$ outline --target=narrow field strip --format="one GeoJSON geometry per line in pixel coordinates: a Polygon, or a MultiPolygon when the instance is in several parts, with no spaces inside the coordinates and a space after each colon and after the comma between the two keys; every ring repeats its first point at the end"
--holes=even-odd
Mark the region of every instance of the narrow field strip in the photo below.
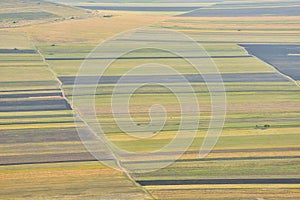
{"type": "Polygon", "coordinates": [[[299,16],[300,14],[300,9],[296,6],[284,6],[280,7],[272,7],[244,8],[225,8],[205,9],[198,9],[194,11],[184,14],[177,16],[180,17],[210,17],[208,16],[215,17],[234,17],[255,16],[262,16],[266,15],[273,16],[299,16]]]}
{"type": "MultiPolygon", "coordinates": [[[[257,152],[261,152],[259,153],[266,152],[280,152],[289,151],[287,152],[294,151],[300,151],[300,148],[296,147],[291,147],[287,148],[261,148],[243,149],[215,149],[210,152],[213,153],[242,153],[257,152]]],[[[164,155],[176,154],[180,152],[172,151],[174,152],[160,152],[159,154],[163,156],[164,155]]],[[[188,150],[184,153],[187,154],[196,154],[199,152],[197,151],[192,151],[188,150]]],[[[204,160],[206,159],[211,159],[209,158],[204,158],[200,160],[206,161],[204,160]]],[[[129,156],[132,154],[127,154],[129,155],[125,155],[125,156],[129,156]]],[[[143,155],[142,153],[141,155],[143,155]]]]}
{"type": "MultiPolygon", "coordinates": [[[[270,156],[250,157],[247,156],[243,157],[223,157],[213,158],[195,159],[180,159],[174,162],[179,163],[200,162],[213,161],[240,161],[259,160],[268,160],[287,159],[295,159],[300,158],[300,154],[299,156],[270,156]]],[[[124,164],[135,164],[160,163],[167,163],[173,161],[171,160],[163,159],[161,160],[150,160],[144,161],[146,160],[140,161],[136,161],[124,162],[124,164]]]]}
{"type": "MultiPolygon", "coordinates": [[[[111,60],[116,58],[108,58],[110,57],[102,58],[82,58],[69,58],[63,57],[65,58],[44,58],[47,60],[52,61],[59,60],[57,61],[62,61],[71,60],[69,61],[76,60],[111,60]]],[[[177,59],[182,57],[171,56],[169,57],[164,56],[166,57],[121,57],[117,59],[120,60],[135,60],[142,59],[140,60],[149,59],[177,59]]],[[[206,56],[208,57],[201,56],[197,56],[185,57],[185,59],[196,58],[232,58],[250,58],[253,56],[249,55],[243,55],[239,56],[206,56]]]]}
{"type": "Polygon", "coordinates": [[[34,50],[30,49],[19,49],[16,48],[12,49],[0,49],[0,54],[35,54],[38,53],[34,50]]]}
{"type": "MultiPolygon", "coordinates": [[[[287,82],[288,80],[277,73],[231,73],[226,74],[222,74],[222,78],[224,82],[249,82],[247,83],[256,82],[287,82]]],[[[141,83],[146,83],[150,84],[159,83],[179,83],[178,80],[181,80],[175,75],[163,75],[149,76],[146,75],[142,76],[126,76],[126,80],[118,84],[141,83]]],[[[81,76],[77,77],[71,76],[63,76],[58,78],[63,82],[64,85],[74,85],[76,79],[80,84],[85,85],[94,84],[95,80],[98,80],[99,78],[95,76],[81,76]]],[[[102,76],[98,83],[101,84],[114,84],[118,83],[118,80],[123,76],[102,76]]],[[[189,82],[194,83],[205,82],[202,75],[197,74],[184,74],[184,76],[189,82]]],[[[213,82],[217,80],[213,78],[217,75],[215,74],[206,74],[207,81],[213,82]]]]}
{"type": "Polygon", "coordinates": [[[10,122],[10,119],[9,122],[4,122],[0,120],[0,124],[1,126],[4,125],[30,125],[47,124],[56,124],[61,123],[62,125],[66,123],[71,124],[69,123],[74,123],[73,117],[72,119],[61,119],[54,121],[46,120],[44,121],[40,120],[42,121],[35,120],[37,121],[26,121],[28,122],[24,121],[14,122],[10,122]]]}
{"type": "MultiPolygon", "coordinates": [[[[77,153],[67,153],[47,154],[37,154],[23,155],[5,156],[1,156],[0,166],[22,165],[41,164],[59,163],[72,162],[81,162],[94,161],[98,161],[88,152],[81,152],[77,153]]],[[[107,159],[105,160],[109,160],[111,159],[107,159]]]]}
{"type": "Polygon", "coordinates": [[[160,185],[195,185],[204,184],[208,185],[225,184],[300,184],[300,178],[295,178],[281,179],[272,178],[268,179],[212,179],[192,180],[153,180],[141,181],[143,180],[136,181],[143,186],[160,185]]]}
{"type": "MultiPolygon", "coordinates": [[[[33,129],[50,128],[74,128],[80,126],[80,124],[74,124],[74,122],[70,123],[55,123],[37,124],[27,124],[25,127],[24,124],[8,125],[2,125],[0,126],[0,130],[18,130],[25,129],[23,130],[29,129],[33,129]]],[[[82,124],[82,128],[84,125],[85,124],[82,124]]]]}
{"type": "Polygon", "coordinates": [[[15,113],[7,112],[0,112],[0,119],[11,118],[22,118],[20,117],[29,118],[34,118],[39,117],[43,118],[58,117],[72,117],[73,115],[73,111],[71,110],[67,111],[43,111],[35,112],[37,111],[27,112],[13,112],[15,113]]]}
{"type": "Polygon", "coordinates": [[[108,10],[127,11],[133,11],[154,12],[182,12],[194,10],[200,8],[199,6],[191,6],[193,7],[185,6],[145,6],[145,4],[142,5],[144,6],[126,6],[118,4],[120,6],[85,6],[83,5],[78,7],[86,9],[95,10],[108,10]]]}
{"type": "Polygon", "coordinates": [[[34,98],[39,98],[44,97],[42,98],[58,97],[62,97],[62,93],[60,92],[46,93],[42,92],[44,93],[30,93],[14,94],[0,94],[0,98],[32,98],[36,97],[34,98]]]}
{"type": "Polygon", "coordinates": [[[300,184],[220,184],[214,185],[212,184],[208,185],[204,184],[201,184],[197,185],[175,185],[177,186],[172,185],[144,186],[146,189],[151,190],[178,190],[178,189],[182,190],[186,190],[199,189],[199,190],[206,189],[263,189],[261,188],[268,189],[300,189],[300,184]]]}

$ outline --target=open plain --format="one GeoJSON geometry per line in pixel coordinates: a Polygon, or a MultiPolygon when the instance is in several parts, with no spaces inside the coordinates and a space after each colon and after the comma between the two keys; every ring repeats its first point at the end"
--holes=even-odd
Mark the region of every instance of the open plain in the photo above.
{"type": "MultiPolygon", "coordinates": [[[[33,0],[0,1],[0,150],[0,199],[137,199],[272,199],[300,199],[300,90],[299,85],[300,65],[300,0],[229,1],[225,0],[208,1],[151,1],[144,3],[137,1],[113,1],[57,0],[53,1],[33,0]],[[117,40],[111,51],[116,51],[133,44],[142,47],[155,43],[163,43],[165,48],[173,48],[186,51],[190,55],[189,59],[212,60],[222,77],[226,91],[226,120],[221,134],[212,151],[204,158],[199,158],[199,150],[206,136],[212,115],[211,98],[204,77],[215,77],[207,65],[200,74],[186,59],[166,51],[154,49],[137,49],[116,59],[107,54],[85,59],[97,45],[120,33],[129,30],[136,30],[138,37],[117,40]],[[128,71],[145,63],[159,63],[170,66],[184,76],[193,88],[201,113],[197,130],[193,128],[193,112],[187,113],[187,124],[192,124],[183,131],[182,142],[192,139],[192,143],[181,157],[169,165],[158,170],[139,173],[158,164],[169,162],[178,151],[164,151],[151,155],[145,153],[158,151],[173,140],[181,124],[181,107],[175,94],[162,84],[171,86],[184,95],[188,93],[177,75],[158,72],[154,75],[147,71],[140,75],[126,75],[128,71]],[[91,132],[87,119],[75,117],[80,114],[72,102],[75,97],[77,101],[94,98],[96,117],[109,141],[120,148],[137,154],[124,154],[120,159],[107,157],[107,160],[118,163],[119,171],[98,161],[82,142],[77,129],[91,132]],[[153,132],[150,138],[136,138],[124,131],[117,125],[112,106],[112,98],[122,99],[130,87],[142,83],[147,83],[136,90],[130,99],[130,114],[136,125],[142,128],[150,124],[149,108],[159,103],[168,112],[163,128],[158,132],[153,132]],[[85,60],[95,62],[109,60],[114,60],[97,83],[94,97],[86,92],[95,85],[98,69],[91,69],[89,74],[78,75],[78,71],[85,60]],[[184,41],[173,40],[158,29],[166,29],[185,34],[207,51],[207,56],[197,55],[195,49],[182,49],[184,41]],[[82,92],[73,97],[73,87],[80,87],[82,92]],[[116,86],[123,88],[124,93],[113,93],[116,86]],[[127,81],[117,84],[125,75],[127,81]],[[76,79],[81,79],[80,84],[76,84],[76,79]],[[197,131],[193,137],[191,131],[197,131]]],[[[126,121],[128,116],[119,109],[119,120],[126,121]]],[[[184,105],[193,103],[189,100],[184,105]]]]}

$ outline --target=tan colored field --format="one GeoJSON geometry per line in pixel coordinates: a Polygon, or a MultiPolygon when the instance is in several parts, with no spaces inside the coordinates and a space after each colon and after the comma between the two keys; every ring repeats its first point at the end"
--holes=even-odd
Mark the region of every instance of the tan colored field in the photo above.
{"type": "Polygon", "coordinates": [[[184,198],[199,199],[268,199],[272,200],[283,199],[299,199],[300,197],[298,186],[295,190],[292,186],[292,188],[284,189],[278,188],[276,184],[273,188],[263,190],[259,189],[231,189],[233,188],[227,189],[194,189],[196,190],[190,189],[185,189],[157,190],[152,194],[159,199],[180,199],[184,198]]]}
{"type": "Polygon", "coordinates": [[[262,29],[267,30],[271,30],[276,29],[281,31],[288,30],[292,30],[299,31],[300,26],[299,24],[300,20],[300,16],[283,16],[279,17],[269,16],[262,17],[175,17],[172,19],[165,21],[160,24],[161,26],[179,29],[205,29],[220,29],[224,30],[237,29],[241,30],[241,31],[250,29],[257,30],[262,29]]]}
{"type": "Polygon", "coordinates": [[[97,43],[109,38],[121,32],[128,30],[146,26],[149,26],[165,19],[167,17],[161,16],[143,16],[132,14],[123,13],[123,14],[117,15],[111,18],[94,17],[86,19],[72,20],[48,24],[38,25],[27,27],[15,29],[15,31],[20,31],[25,32],[37,43],[45,43],[50,44],[54,43],[58,44],[63,43],[69,44],[70,43],[74,44],[79,43],[97,43]]]}
{"type": "Polygon", "coordinates": [[[48,164],[40,165],[16,166],[0,167],[0,186],[5,189],[0,191],[1,199],[72,199],[107,199],[126,198],[139,200],[148,198],[140,189],[136,189],[129,180],[125,179],[121,172],[108,168],[96,162],[83,163],[48,164]]]}

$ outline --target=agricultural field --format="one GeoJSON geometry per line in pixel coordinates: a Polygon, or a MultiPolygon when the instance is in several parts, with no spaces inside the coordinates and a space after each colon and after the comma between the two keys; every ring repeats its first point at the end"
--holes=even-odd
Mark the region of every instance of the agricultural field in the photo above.
{"type": "Polygon", "coordinates": [[[273,66],[280,72],[290,77],[294,80],[296,80],[296,81],[300,79],[300,75],[298,69],[298,68],[300,61],[300,47],[297,45],[248,45],[244,46],[249,52],[267,63],[268,63],[273,66]]]}
{"type": "Polygon", "coordinates": [[[31,0],[26,0],[22,1],[18,0],[1,0],[0,15],[0,28],[5,28],[25,26],[36,24],[48,23],[52,22],[63,21],[67,19],[73,19],[84,18],[92,16],[93,14],[92,12],[71,7],[68,6],[47,1],[31,0]]]}
{"type": "Polygon", "coordinates": [[[300,1],[293,0],[235,1],[218,0],[214,1],[146,1],[112,1],[56,0],[52,2],[29,0],[0,1],[0,150],[0,199],[190,199],[300,199],[300,81],[300,15],[299,11],[300,1]],[[203,158],[199,158],[199,150],[205,141],[213,115],[212,98],[209,86],[218,83],[218,74],[222,79],[226,92],[226,117],[220,136],[210,153],[203,158]],[[201,46],[205,53],[189,48],[189,41],[173,38],[162,30],[182,33],[201,46]],[[119,155],[106,150],[106,145],[100,146],[94,139],[94,135],[106,138],[112,145],[124,150],[119,155]],[[116,39],[101,53],[89,54],[100,43],[125,31],[125,35],[116,39]],[[177,137],[184,113],[187,125],[181,132],[180,143],[172,149],[162,149],[177,137]],[[134,125],[127,123],[129,117],[123,109],[128,92],[135,86],[139,86],[130,96],[130,117],[134,125]],[[84,64],[107,63],[111,63],[98,80],[100,68],[93,64],[83,73],[79,73],[84,64]],[[164,106],[165,115],[153,116],[149,114],[153,105],[164,106]],[[164,121],[161,130],[146,129],[155,119],[159,122],[164,121]],[[122,55],[115,59],[114,52],[120,52],[130,46],[141,47],[122,55]],[[187,97],[192,93],[199,104],[200,116],[192,109],[193,99],[187,97]],[[89,112],[88,99],[94,99],[95,122],[89,112]],[[187,59],[203,63],[201,72],[195,69],[187,59]],[[135,75],[131,70],[146,63],[153,63],[135,75]],[[158,68],[154,63],[171,66],[177,73],[158,68]],[[181,146],[190,142],[189,146],[179,158],[181,146]],[[186,55],[185,59],[167,49],[173,49],[186,55]],[[134,37],[127,36],[127,30],[133,30],[134,37]],[[150,48],[159,43],[164,49],[150,48]],[[101,124],[101,131],[94,128],[96,123],[101,124]],[[185,80],[194,90],[187,90],[185,80]],[[213,63],[219,71],[210,70],[213,63]],[[183,107],[189,109],[187,113],[182,112],[183,107]],[[183,103],[176,95],[184,97],[183,103]],[[86,138],[81,137],[80,132],[86,134],[86,138]],[[195,128],[195,120],[200,125],[195,128]],[[134,131],[131,126],[138,127],[134,131]]]}
{"type": "Polygon", "coordinates": [[[203,16],[210,17],[230,17],[251,16],[263,16],[267,15],[272,16],[297,16],[300,14],[299,7],[298,7],[294,5],[293,6],[287,7],[270,7],[262,8],[258,7],[248,8],[250,7],[245,8],[241,7],[242,8],[233,8],[235,9],[229,8],[224,8],[220,9],[216,8],[214,10],[214,7],[207,9],[198,9],[189,13],[184,14],[181,16],[198,17],[205,17],[203,16]]]}

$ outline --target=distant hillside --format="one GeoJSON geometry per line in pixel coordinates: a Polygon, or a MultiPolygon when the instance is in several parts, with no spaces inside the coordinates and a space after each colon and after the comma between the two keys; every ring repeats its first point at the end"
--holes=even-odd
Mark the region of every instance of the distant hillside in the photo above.
{"type": "Polygon", "coordinates": [[[91,15],[90,11],[86,11],[78,8],[74,8],[69,6],[47,1],[41,0],[0,0],[0,28],[15,27],[29,25],[33,24],[44,23],[54,21],[59,21],[69,19],[83,18],[91,15]]]}

